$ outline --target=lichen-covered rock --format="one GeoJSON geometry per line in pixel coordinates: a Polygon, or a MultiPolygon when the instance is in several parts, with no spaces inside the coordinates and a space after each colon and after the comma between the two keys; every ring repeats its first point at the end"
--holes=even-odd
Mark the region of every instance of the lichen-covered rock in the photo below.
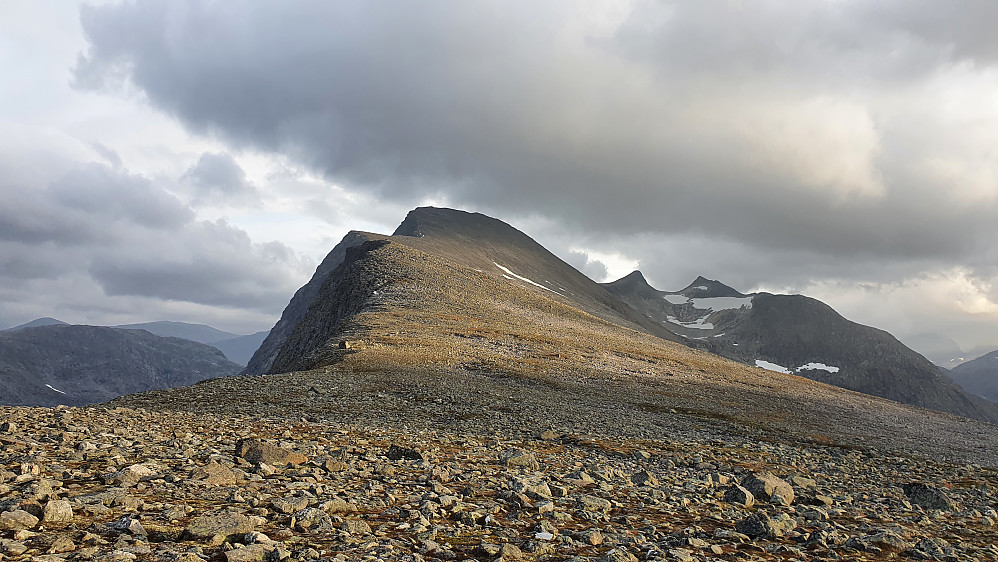
{"type": "Polygon", "coordinates": [[[508,449],[501,454],[500,461],[504,466],[522,468],[533,471],[539,470],[540,466],[534,454],[518,449],[508,449]]]}
{"type": "Polygon", "coordinates": [[[902,484],[903,491],[912,503],[927,509],[948,510],[953,510],[956,506],[955,502],[950,498],[944,490],[936,486],[919,482],[902,484]]]}
{"type": "Polygon", "coordinates": [[[203,540],[218,535],[225,537],[236,534],[244,534],[253,530],[254,526],[252,520],[245,515],[231,511],[219,511],[204,514],[195,518],[185,529],[185,534],[194,540],[203,540]]]}
{"type": "Polygon", "coordinates": [[[753,473],[744,479],[741,486],[751,492],[756,500],[768,501],[772,501],[776,495],[779,499],[783,499],[779,503],[785,505],[789,505],[793,503],[795,497],[795,493],[793,487],[785,481],[769,472],[762,472],[760,473],[753,473]]]}
{"type": "Polygon", "coordinates": [[[64,500],[51,500],[46,503],[43,512],[42,521],[46,526],[51,527],[63,526],[72,522],[74,515],[71,502],[64,500]]]}
{"type": "Polygon", "coordinates": [[[726,490],[724,494],[724,501],[746,508],[751,507],[755,504],[755,500],[754,496],[750,491],[743,487],[738,485],[733,485],[726,490]]]}
{"type": "Polygon", "coordinates": [[[0,513],[0,530],[13,531],[20,531],[34,528],[39,522],[39,518],[24,510],[17,509],[0,513]]]}
{"type": "Polygon", "coordinates": [[[254,464],[263,463],[274,466],[299,465],[308,461],[307,456],[265,442],[255,438],[240,439],[236,445],[235,456],[254,464]]]}

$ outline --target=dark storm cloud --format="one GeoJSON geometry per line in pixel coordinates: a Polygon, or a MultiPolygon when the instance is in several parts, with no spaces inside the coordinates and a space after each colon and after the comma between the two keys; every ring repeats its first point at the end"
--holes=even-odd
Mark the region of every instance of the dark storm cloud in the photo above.
{"type": "Polygon", "coordinates": [[[257,244],[243,231],[224,222],[199,221],[189,207],[145,177],[97,163],[77,165],[46,185],[2,184],[0,190],[6,204],[0,206],[0,277],[7,292],[33,294],[32,284],[48,284],[57,279],[69,280],[60,294],[50,294],[51,306],[64,306],[75,297],[88,298],[82,288],[95,284],[107,295],[139,297],[265,311],[272,314],[280,310],[295,287],[295,277],[308,267],[290,249],[279,243],[257,244]]]}
{"type": "MultiPolygon", "coordinates": [[[[81,20],[90,45],[74,71],[78,86],[100,90],[124,81],[140,89],[152,103],[196,131],[219,135],[235,145],[286,153],[349,189],[370,192],[404,203],[440,194],[452,203],[508,215],[542,213],[575,230],[603,236],[684,236],[737,244],[763,255],[804,257],[801,271],[820,269],[820,264],[905,262],[956,265],[991,244],[998,233],[995,200],[978,171],[993,164],[986,151],[950,151],[958,135],[955,124],[998,118],[973,112],[993,86],[976,69],[992,65],[998,40],[985,29],[994,5],[983,2],[656,2],[635,2],[628,13],[580,10],[576,3],[372,3],[297,1],[280,3],[139,1],[84,9],[81,20]],[[964,80],[971,94],[939,90],[964,80]],[[946,101],[968,112],[939,111],[943,95],[946,101]]],[[[991,141],[986,131],[972,131],[959,143],[991,141]]],[[[636,248],[647,261],[654,247],[636,248]]]]}
{"type": "Polygon", "coordinates": [[[201,221],[187,225],[170,240],[147,239],[144,243],[110,253],[98,253],[88,270],[109,296],[142,296],[150,298],[275,311],[288,299],[287,268],[296,266],[296,256],[281,244],[255,245],[245,232],[223,222],[217,223],[201,221]]]}

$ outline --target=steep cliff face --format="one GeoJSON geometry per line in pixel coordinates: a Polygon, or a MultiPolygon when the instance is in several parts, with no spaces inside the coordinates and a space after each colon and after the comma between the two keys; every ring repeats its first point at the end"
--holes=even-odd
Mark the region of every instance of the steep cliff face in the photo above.
{"type": "Polygon", "coordinates": [[[304,317],[315,300],[320,288],[327,278],[343,261],[349,248],[362,244],[369,239],[369,235],[351,230],[327,255],[317,268],[311,279],[296,292],[283,312],[281,319],[276,323],[243,370],[243,374],[256,375],[269,373],[276,358],[287,339],[304,317]]]}
{"type": "Polygon", "coordinates": [[[90,326],[51,325],[0,332],[0,404],[15,405],[81,405],[106,401],[121,395],[155,389],[189,385],[206,379],[237,374],[240,366],[227,360],[219,350],[204,344],[181,339],[156,336],[145,331],[90,326]]]}

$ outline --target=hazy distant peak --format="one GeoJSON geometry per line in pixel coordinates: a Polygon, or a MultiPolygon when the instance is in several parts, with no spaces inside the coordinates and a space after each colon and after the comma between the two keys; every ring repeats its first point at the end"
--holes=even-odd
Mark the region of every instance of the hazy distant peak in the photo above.
{"type": "Polygon", "coordinates": [[[11,331],[26,328],[54,325],[65,325],[68,323],[49,317],[44,317],[7,329],[11,331]]]}
{"type": "Polygon", "coordinates": [[[699,276],[685,288],[673,294],[680,294],[692,298],[732,297],[745,297],[748,296],[716,280],[708,279],[702,276],[699,276]]]}
{"type": "Polygon", "coordinates": [[[112,326],[115,328],[137,330],[145,330],[155,335],[163,337],[175,337],[203,343],[210,343],[239,337],[241,335],[219,330],[207,325],[173,321],[154,321],[150,322],[112,326]]]}

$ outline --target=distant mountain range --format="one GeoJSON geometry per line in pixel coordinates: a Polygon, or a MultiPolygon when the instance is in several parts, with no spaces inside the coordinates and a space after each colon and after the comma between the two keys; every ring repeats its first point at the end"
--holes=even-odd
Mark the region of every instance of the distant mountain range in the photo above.
{"type": "Polygon", "coordinates": [[[229,340],[241,335],[219,330],[208,325],[169,321],[156,321],[152,322],[111,326],[115,328],[128,329],[140,329],[164,337],[175,337],[208,344],[213,342],[229,340]]]}
{"type": "MultiPolygon", "coordinates": [[[[152,322],[110,326],[114,328],[130,330],[144,330],[158,336],[178,338],[207,344],[222,351],[226,358],[244,367],[267,335],[268,331],[263,331],[247,335],[240,335],[220,330],[207,325],[172,321],[156,321],[152,322]]],[[[8,329],[8,331],[20,330],[24,328],[53,325],[69,325],[65,322],[49,317],[44,317],[8,329]]]]}
{"type": "Polygon", "coordinates": [[[27,328],[54,325],[68,325],[64,322],[50,317],[42,317],[20,325],[7,329],[11,331],[27,328]]]}
{"type": "Polygon", "coordinates": [[[228,361],[220,351],[207,345],[183,339],[161,337],[142,330],[59,324],[50,324],[0,332],[0,405],[81,405],[102,402],[121,395],[148,390],[188,385],[205,379],[231,375],[239,372],[240,366],[228,361]]]}
{"type": "Polygon", "coordinates": [[[935,364],[946,369],[951,369],[981,356],[997,348],[998,344],[963,348],[952,339],[937,333],[923,333],[912,335],[908,335],[899,339],[909,347],[916,350],[935,364]]]}

